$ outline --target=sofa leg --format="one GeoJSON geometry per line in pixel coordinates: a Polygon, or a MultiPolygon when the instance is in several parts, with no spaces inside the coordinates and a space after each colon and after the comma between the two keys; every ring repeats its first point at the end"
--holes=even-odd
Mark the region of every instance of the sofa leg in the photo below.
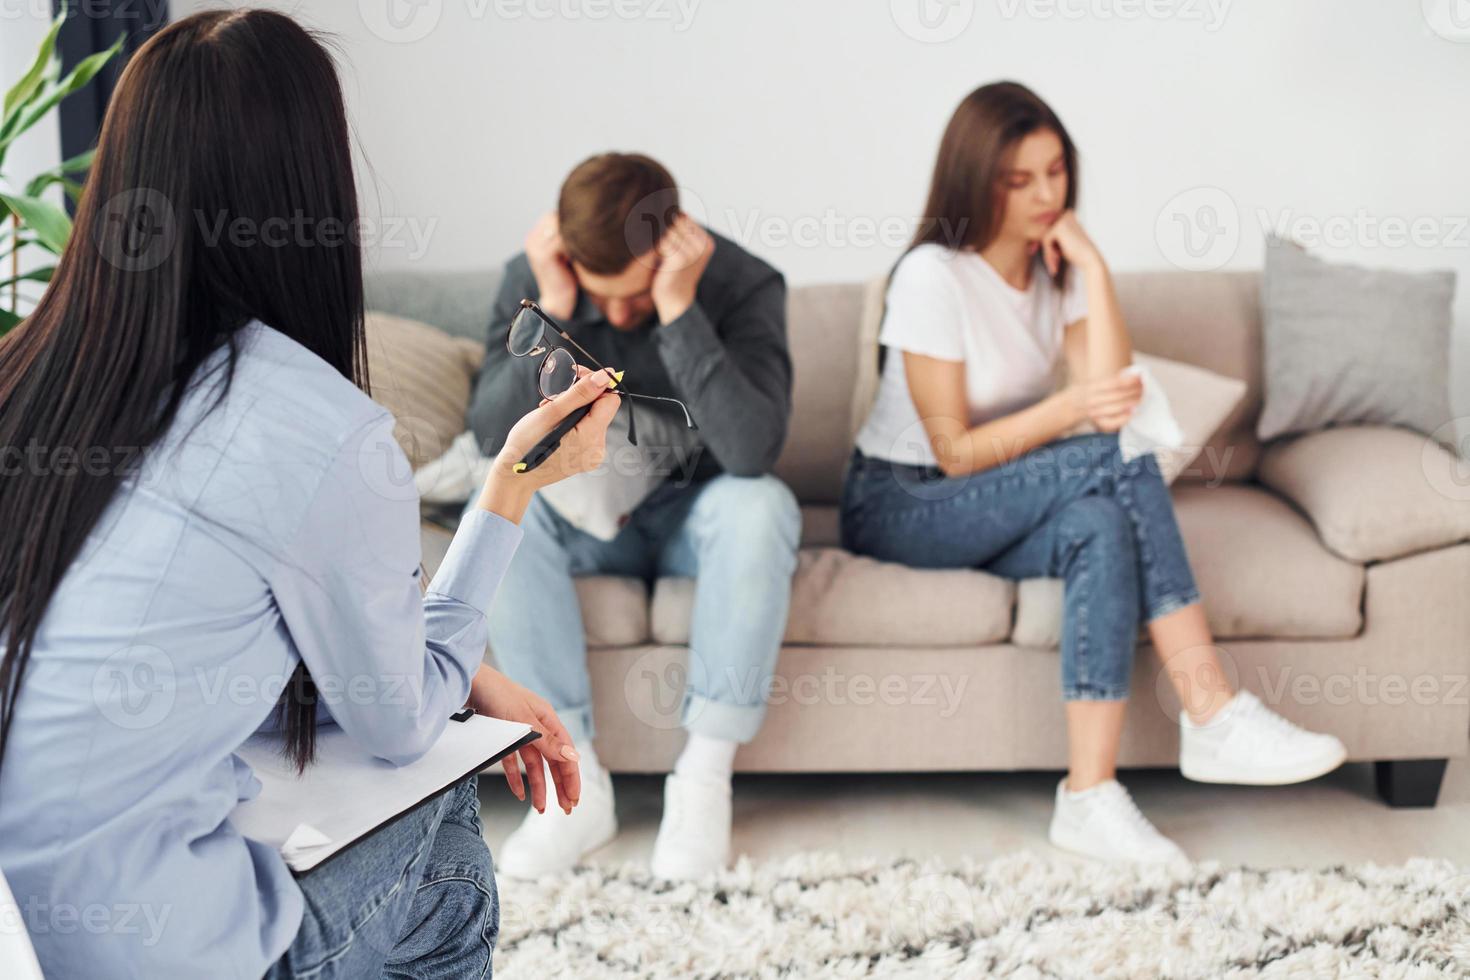
{"type": "Polygon", "coordinates": [[[1436,759],[1376,761],[1375,766],[1375,784],[1378,793],[1390,807],[1432,807],[1436,805],[1448,759],[1436,759]]]}

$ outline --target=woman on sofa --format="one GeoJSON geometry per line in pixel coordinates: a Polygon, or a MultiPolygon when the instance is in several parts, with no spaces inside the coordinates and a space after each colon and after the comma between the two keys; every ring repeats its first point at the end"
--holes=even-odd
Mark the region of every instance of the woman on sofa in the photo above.
{"type": "MultiPolygon", "coordinates": [[[[426,753],[461,705],[530,724],[546,737],[521,752],[534,806],[545,807],[544,756],[563,810],[579,799],[577,754],[547,702],[484,666],[487,607],[521,535],[517,524],[536,488],[597,464],[618,401],[606,373],[587,374],[563,395],[532,410],[514,428],[426,594],[421,583],[417,498],[388,413],[365,395],[362,263],[348,126],[335,68],[326,50],[288,17],[263,10],[200,13],[163,30],[131,59],[111,102],[70,245],[38,309],[0,343],[0,440],[7,468],[0,503],[0,679],[0,864],[48,977],[487,977],[500,919],[490,857],[481,833],[473,775],[296,881],[276,850],[240,836],[228,815],[261,786],[234,751],[256,730],[281,729],[284,750],[300,768],[311,764],[318,721],[332,721],[375,756],[403,765],[426,753]],[[517,475],[513,465],[576,406],[594,406],[543,467],[517,475]]],[[[520,798],[526,790],[513,759],[505,775],[520,798]]]]}
{"type": "Polygon", "coordinates": [[[1143,394],[1139,376],[1125,372],[1132,352],[1107,265],[1076,219],[1077,153],[1060,120],[1041,99],[1021,85],[1003,81],[970,92],[954,113],[941,142],[921,231],[890,277],[880,339],[885,354],[878,393],[848,468],[842,503],[842,538],[853,552],[916,567],[978,567],[1011,579],[1047,576],[1065,579],[1061,669],[1069,745],[1069,772],[1058,788],[1049,839],[1061,848],[1104,860],[1167,861],[1184,856],[1139,811],[1114,776],[1140,618],[1187,709],[1181,714],[1181,771],[1191,780],[1275,785],[1310,779],[1337,768],[1347,755],[1338,739],[1299,729],[1225,681],[1165,486],[1152,453],[1122,462],[1117,435],[1143,394]],[[1089,421],[1095,433],[1067,435],[1089,421]],[[1064,366],[1070,382],[1056,383],[1064,366]]]}

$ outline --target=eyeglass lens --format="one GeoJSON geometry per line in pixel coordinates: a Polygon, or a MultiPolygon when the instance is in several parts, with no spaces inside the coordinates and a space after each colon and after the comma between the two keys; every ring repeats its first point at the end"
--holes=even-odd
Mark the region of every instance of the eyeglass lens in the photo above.
{"type": "Polygon", "coordinates": [[[515,356],[524,356],[535,352],[537,348],[543,345],[548,326],[545,320],[534,310],[523,306],[515,316],[510,327],[507,345],[510,353],[515,356]]]}

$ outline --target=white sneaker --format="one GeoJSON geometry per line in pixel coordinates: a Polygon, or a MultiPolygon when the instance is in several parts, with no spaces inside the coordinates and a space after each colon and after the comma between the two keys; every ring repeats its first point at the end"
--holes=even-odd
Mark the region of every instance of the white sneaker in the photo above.
{"type": "Polygon", "coordinates": [[[544,814],[531,809],[519,827],[510,835],[495,857],[496,871],[513,878],[533,879],[569,871],[582,857],[611,840],[617,832],[614,795],[609,773],[601,765],[587,766],[584,760],[581,776],[581,797],[571,814],[564,813],[556,804],[552,787],[548,784],[548,802],[544,814]]]}
{"type": "Polygon", "coordinates": [[[1076,794],[1069,793],[1065,777],[1058,787],[1055,810],[1049,833],[1050,842],[1058,848],[1106,862],[1165,863],[1188,860],[1182,850],[1157,830],[1139,810],[1125,788],[1115,780],[1109,780],[1076,794]]]}
{"type": "Polygon", "coordinates": [[[678,880],[692,879],[725,868],[729,859],[732,815],[731,789],[729,784],[670,774],[666,779],[664,811],[651,860],[651,873],[660,878],[678,880]]]}
{"type": "Polygon", "coordinates": [[[1199,782],[1259,785],[1282,785],[1310,780],[1337,769],[1348,757],[1344,744],[1334,736],[1306,731],[1270,710],[1248,691],[1241,690],[1205,724],[1197,726],[1185,713],[1180,717],[1181,737],[1180,768],[1184,777],[1199,782]]]}

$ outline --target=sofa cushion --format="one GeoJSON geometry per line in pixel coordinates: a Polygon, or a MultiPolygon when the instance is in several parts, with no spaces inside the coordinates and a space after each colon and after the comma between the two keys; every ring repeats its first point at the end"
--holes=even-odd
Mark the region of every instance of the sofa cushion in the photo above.
{"type": "Polygon", "coordinates": [[[1210,483],[1248,479],[1253,475],[1260,448],[1254,429],[1261,402],[1261,323],[1259,307],[1259,273],[1250,272],[1201,272],[1169,271],[1121,273],[1116,276],[1117,295],[1135,347],[1140,351],[1191,364],[1246,382],[1245,396],[1214,433],[1181,480],[1210,483]]]}
{"type": "Polygon", "coordinates": [[[371,396],[396,416],[394,435],[415,469],[441,456],[461,431],[477,373],[484,353],[481,345],[465,338],[451,336],[435,326],[380,312],[369,312],[365,318],[365,335],[371,396]]]}
{"type": "MultiPolygon", "coordinates": [[[[364,278],[366,308],[433,324],[451,335],[470,339],[483,348],[491,328],[489,321],[491,308],[503,274],[501,266],[455,271],[410,269],[394,270],[374,270],[364,278]]],[[[497,324],[494,328],[503,333],[510,324],[497,324]]]]}
{"type": "Polygon", "coordinates": [[[1328,263],[1292,242],[1268,235],[1261,301],[1264,343],[1264,397],[1256,433],[1262,441],[1342,423],[1401,425],[1449,440],[1452,415],[1449,399],[1449,367],[1456,276],[1454,270],[1406,271],[1328,263]]]}
{"type": "Polygon", "coordinates": [[[1404,429],[1373,425],[1336,427],[1274,442],[1263,452],[1258,479],[1303,509],[1328,549],[1354,561],[1385,560],[1470,539],[1470,465],[1429,438],[1404,429]]]}
{"type": "Polygon", "coordinates": [[[650,636],[648,588],[644,581],[638,578],[598,575],[575,577],[574,582],[584,623],[587,646],[592,647],[609,647],[628,646],[647,642],[650,636]]]}
{"type": "MultiPolygon", "coordinates": [[[[1176,512],[1212,631],[1218,639],[1257,637],[1282,638],[1338,638],[1356,635],[1362,627],[1361,605],[1364,579],[1363,566],[1332,554],[1322,544],[1309,524],[1283,501],[1261,488],[1236,484],[1208,487],[1183,483],[1174,490],[1176,512]]],[[[1060,579],[1035,579],[1019,583],[1014,644],[1049,649],[1059,646],[1063,591],[1060,579]]]]}
{"type": "MultiPolygon", "coordinates": [[[[1012,582],[975,570],[923,570],[877,561],[833,548],[807,548],[800,553],[785,638],[787,644],[927,646],[970,646],[1001,642],[1010,633],[1014,593],[1012,582]]],[[[695,582],[688,578],[661,578],[655,585],[652,606],[652,631],[656,643],[688,644],[695,582]]]]}

